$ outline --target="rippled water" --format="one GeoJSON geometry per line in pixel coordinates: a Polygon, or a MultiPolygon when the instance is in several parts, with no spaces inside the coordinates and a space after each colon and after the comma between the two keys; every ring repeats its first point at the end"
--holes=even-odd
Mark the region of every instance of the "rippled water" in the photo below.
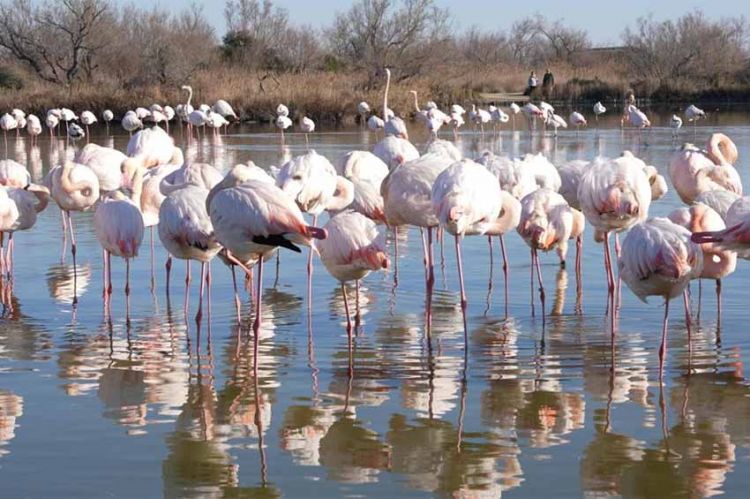
{"type": "MultiPolygon", "coordinates": [[[[312,307],[308,315],[304,255],[282,253],[277,281],[273,264],[266,268],[258,379],[252,377],[251,304],[245,293],[242,327],[236,327],[230,274],[220,262],[213,263],[212,311],[199,327],[193,322],[198,286],[192,286],[188,320],[182,306],[184,264],[173,272],[171,304],[165,297],[162,247],[156,247],[157,291],[149,292],[150,264],[147,240],[132,269],[135,288],[130,326],[125,321],[122,261],[114,262],[113,324],[105,322],[101,297],[101,254],[93,233],[92,214],[74,214],[79,238],[79,304],[73,308],[70,255],[61,262],[60,211],[51,205],[31,232],[16,235],[16,281],[3,287],[0,326],[0,495],[4,497],[67,497],[372,496],[454,496],[459,497],[620,495],[641,496],[740,494],[749,487],[750,387],[743,374],[750,350],[748,297],[742,291],[750,273],[745,261],[725,282],[723,319],[718,329],[713,284],[705,282],[699,326],[693,332],[693,355],[688,358],[684,319],[675,305],[669,332],[669,347],[663,386],[658,383],[657,355],[662,303],[642,304],[625,289],[614,363],[604,310],[606,296],[602,250],[587,233],[584,245],[582,314],[576,314],[576,274],[559,268],[555,254],[541,256],[548,299],[546,327],[530,314],[529,250],[516,234],[509,235],[510,298],[506,317],[498,244],[490,257],[486,237],[467,237],[464,251],[468,296],[468,352],[465,347],[453,248],[448,240],[438,266],[431,340],[426,339],[424,324],[425,297],[419,233],[414,229],[400,235],[399,285],[394,288],[393,272],[370,275],[362,284],[363,325],[349,352],[339,286],[316,262],[312,307]]],[[[496,137],[462,133],[458,145],[468,154],[485,148],[517,154],[541,149],[554,163],[631,149],[666,174],[667,159],[677,146],[668,128],[656,127],[646,134],[620,130],[614,116],[598,130],[568,131],[555,138],[505,130],[496,137]]],[[[203,140],[186,153],[222,168],[250,159],[263,166],[281,163],[280,155],[304,152],[304,137],[288,134],[288,149],[281,151],[273,128],[231,128],[229,136],[203,140]]],[[[715,129],[729,134],[740,148],[740,174],[749,186],[750,114],[717,113],[695,130],[683,129],[681,139],[703,143],[715,129]]],[[[71,151],[60,141],[41,140],[38,148],[10,137],[7,155],[27,165],[37,180],[71,151]]],[[[348,150],[370,148],[377,137],[356,128],[312,134],[312,148],[332,158],[348,150]]],[[[124,149],[127,139],[117,127],[114,139],[97,129],[93,141],[124,149]]],[[[672,192],[651,207],[653,215],[664,215],[680,204],[672,192]]],[[[426,141],[413,125],[418,147],[426,141]]],[[[697,288],[692,293],[697,312],[697,288]]]]}

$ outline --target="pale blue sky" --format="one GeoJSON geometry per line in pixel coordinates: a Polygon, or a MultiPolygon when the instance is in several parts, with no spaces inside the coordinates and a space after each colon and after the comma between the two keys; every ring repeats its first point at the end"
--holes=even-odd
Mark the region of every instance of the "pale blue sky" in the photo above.
{"type": "MultiPolygon", "coordinates": [[[[449,7],[460,28],[476,25],[488,29],[506,29],[517,19],[540,12],[551,19],[563,18],[569,25],[588,30],[594,43],[606,45],[619,42],[621,32],[626,24],[632,24],[638,17],[652,14],[658,20],[673,18],[698,8],[709,16],[717,18],[750,15],[750,3],[746,0],[598,0],[563,1],[559,0],[538,0],[526,2],[522,0],[503,1],[491,0],[436,0],[442,7],[449,7]]],[[[323,26],[329,24],[337,11],[344,11],[352,4],[352,0],[276,0],[275,4],[287,9],[293,22],[323,26]]],[[[225,27],[223,12],[224,0],[195,0],[197,4],[202,5],[207,18],[215,27],[219,36],[224,33],[225,27]]],[[[190,4],[190,0],[131,0],[137,5],[145,7],[157,6],[164,9],[181,9],[190,4]]]]}

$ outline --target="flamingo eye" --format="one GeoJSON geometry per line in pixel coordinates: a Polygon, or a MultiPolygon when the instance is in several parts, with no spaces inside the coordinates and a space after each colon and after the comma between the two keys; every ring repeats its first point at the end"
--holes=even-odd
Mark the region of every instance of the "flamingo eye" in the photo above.
{"type": "Polygon", "coordinates": [[[297,174],[292,177],[293,180],[302,180],[302,179],[301,175],[297,174]]]}

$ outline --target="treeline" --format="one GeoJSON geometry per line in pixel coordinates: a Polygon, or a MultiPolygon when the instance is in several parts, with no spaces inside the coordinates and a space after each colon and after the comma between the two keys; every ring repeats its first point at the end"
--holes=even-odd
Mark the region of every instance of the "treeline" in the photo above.
{"type": "Polygon", "coordinates": [[[556,100],[617,99],[630,87],[640,96],[665,100],[707,95],[750,99],[750,31],[744,18],[713,20],[696,11],[666,22],[644,17],[622,30],[620,47],[594,47],[587,32],[537,14],[518,20],[507,30],[456,29],[450,10],[439,8],[433,0],[357,0],[348,10],[335,14],[329,25],[321,28],[291,23],[288,12],[268,0],[227,0],[225,4],[226,33],[219,36],[196,6],[179,13],[120,6],[110,0],[1,0],[0,5],[0,86],[16,91],[6,93],[6,99],[35,95],[38,99],[77,98],[93,105],[106,102],[132,106],[132,99],[174,99],[180,84],[192,83],[206,100],[222,96],[253,107],[273,98],[298,99],[297,105],[336,119],[342,112],[342,98],[376,95],[384,66],[392,68],[397,85],[417,88],[443,103],[471,100],[477,91],[513,92],[522,90],[529,70],[554,67],[558,82],[556,100]],[[282,85],[306,86],[302,89],[282,89],[282,85]],[[328,94],[338,91],[338,99],[328,94]]]}

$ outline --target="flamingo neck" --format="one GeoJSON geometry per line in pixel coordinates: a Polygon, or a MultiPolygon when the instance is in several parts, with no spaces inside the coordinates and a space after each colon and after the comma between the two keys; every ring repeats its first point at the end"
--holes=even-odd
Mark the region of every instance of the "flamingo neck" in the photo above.
{"type": "Polygon", "coordinates": [[[386,84],[384,93],[383,114],[383,118],[385,122],[389,121],[387,112],[388,106],[388,97],[391,75],[390,70],[386,68],[386,84]]]}
{"type": "Polygon", "coordinates": [[[336,190],[334,196],[330,198],[326,205],[326,209],[332,211],[339,211],[348,207],[354,201],[354,187],[351,181],[341,176],[337,176],[336,185],[336,190]]]}

